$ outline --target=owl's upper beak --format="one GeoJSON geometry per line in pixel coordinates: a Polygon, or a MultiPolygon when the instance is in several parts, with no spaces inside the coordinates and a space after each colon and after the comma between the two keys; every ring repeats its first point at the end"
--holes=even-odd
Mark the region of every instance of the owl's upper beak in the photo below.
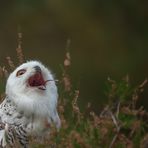
{"type": "Polygon", "coordinates": [[[41,68],[39,66],[35,66],[34,68],[36,72],[42,73],[41,72],[41,68]]]}

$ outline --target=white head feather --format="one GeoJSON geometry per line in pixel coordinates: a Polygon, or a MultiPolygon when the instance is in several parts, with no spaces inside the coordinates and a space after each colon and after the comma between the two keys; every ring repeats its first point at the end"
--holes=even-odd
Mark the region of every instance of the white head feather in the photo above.
{"type": "Polygon", "coordinates": [[[10,75],[7,81],[6,88],[6,94],[12,101],[16,105],[18,110],[23,112],[26,116],[33,116],[37,119],[41,120],[45,118],[50,122],[51,120],[55,123],[58,128],[60,127],[60,120],[57,111],[56,106],[57,108],[57,99],[58,97],[57,88],[55,84],[54,78],[50,71],[44,65],[37,61],[30,61],[21,65],[14,70],[10,75]],[[32,85],[29,83],[29,79],[35,75],[37,72],[39,68],[39,72],[40,71],[45,84],[40,84],[32,85]]]}

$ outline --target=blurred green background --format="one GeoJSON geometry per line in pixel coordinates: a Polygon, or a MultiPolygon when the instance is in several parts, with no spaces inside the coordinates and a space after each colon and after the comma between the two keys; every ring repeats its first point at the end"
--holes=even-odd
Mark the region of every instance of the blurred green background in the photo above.
{"type": "MultiPolygon", "coordinates": [[[[134,85],[141,83],[144,79],[148,77],[148,29],[148,1],[132,0],[111,1],[109,0],[10,0],[2,0],[0,6],[0,62],[2,67],[6,62],[5,57],[9,55],[15,62],[16,56],[15,50],[17,46],[17,31],[18,25],[20,25],[23,33],[23,47],[25,56],[27,60],[36,59],[41,61],[50,67],[59,79],[61,72],[60,64],[63,64],[67,39],[71,40],[70,50],[72,59],[71,73],[74,86],[80,90],[80,102],[84,105],[87,101],[91,102],[95,108],[104,101],[105,97],[104,93],[105,87],[105,83],[108,76],[118,81],[127,74],[130,76],[131,82],[134,85]]],[[[147,87],[142,96],[141,104],[148,107],[148,90],[147,87]]]]}

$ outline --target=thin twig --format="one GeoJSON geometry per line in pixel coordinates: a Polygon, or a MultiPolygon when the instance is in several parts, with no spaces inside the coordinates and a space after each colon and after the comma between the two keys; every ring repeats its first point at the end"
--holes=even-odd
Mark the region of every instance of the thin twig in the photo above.
{"type": "Polygon", "coordinates": [[[109,148],[112,148],[114,143],[115,143],[116,140],[118,136],[118,132],[113,138],[113,140],[112,140],[110,145],[109,148]]]}
{"type": "Polygon", "coordinates": [[[116,118],[118,118],[119,115],[121,102],[119,101],[118,105],[117,106],[116,118]]]}
{"type": "Polygon", "coordinates": [[[115,143],[116,140],[118,136],[120,130],[120,126],[119,126],[117,121],[115,117],[111,111],[110,110],[110,114],[114,124],[115,124],[117,131],[117,132],[113,138],[109,147],[110,148],[112,148],[114,143],[115,143]]]}
{"type": "Polygon", "coordinates": [[[148,80],[146,78],[139,86],[139,88],[143,88],[148,82],[148,80]]]}
{"type": "Polygon", "coordinates": [[[118,131],[120,127],[118,125],[116,118],[110,110],[111,119],[112,117],[113,122],[115,125],[117,129],[117,131],[118,131]]]}

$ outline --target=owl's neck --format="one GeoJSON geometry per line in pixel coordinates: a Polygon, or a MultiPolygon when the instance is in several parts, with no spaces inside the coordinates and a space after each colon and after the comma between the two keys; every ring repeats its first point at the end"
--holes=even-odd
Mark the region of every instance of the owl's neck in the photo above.
{"type": "Polygon", "coordinates": [[[17,93],[18,94],[8,95],[7,93],[8,99],[9,97],[12,102],[13,102],[16,107],[18,111],[22,112],[27,116],[32,116],[44,118],[44,117],[49,116],[49,107],[50,109],[49,99],[44,96],[33,94],[35,95],[30,95],[26,94],[24,95],[17,93]]]}

